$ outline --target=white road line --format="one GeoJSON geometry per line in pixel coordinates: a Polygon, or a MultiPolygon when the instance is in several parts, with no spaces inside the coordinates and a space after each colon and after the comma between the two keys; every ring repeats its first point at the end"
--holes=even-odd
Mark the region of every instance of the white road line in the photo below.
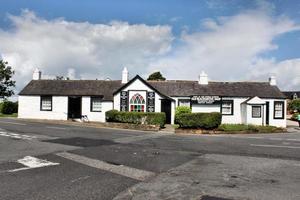
{"type": "Polygon", "coordinates": [[[24,167],[11,170],[8,170],[8,172],[14,172],[26,170],[31,169],[44,167],[51,166],[59,165],[59,163],[55,163],[45,160],[40,159],[30,156],[26,156],[23,158],[18,160],[17,162],[25,166],[27,167],[24,167]]]}
{"type": "Polygon", "coordinates": [[[281,148],[296,149],[300,149],[300,146],[289,146],[275,145],[264,145],[254,144],[250,144],[250,146],[262,147],[271,148],[281,148]]]}
{"type": "Polygon", "coordinates": [[[67,128],[60,127],[50,126],[46,126],[46,128],[53,129],[66,130],[67,128]]]}
{"type": "Polygon", "coordinates": [[[141,181],[144,181],[151,177],[155,175],[155,173],[153,172],[137,169],[122,165],[116,165],[110,164],[106,162],[94,159],[89,158],[82,156],[70,153],[64,152],[60,153],[55,154],[57,155],[64,158],[92,167],[102,170],[108,171],[117,174],[124,176],[141,181]]]}
{"type": "Polygon", "coordinates": [[[27,124],[20,123],[14,122],[8,122],[0,121],[0,123],[8,124],[12,124],[17,125],[26,126],[27,124]]]}
{"type": "Polygon", "coordinates": [[[0,131],[0,136],[2,136],[18,139],[31,140],[36,138],[36,136],[33,136],[21,134],[13,133],[4,131],[0,131]]]}

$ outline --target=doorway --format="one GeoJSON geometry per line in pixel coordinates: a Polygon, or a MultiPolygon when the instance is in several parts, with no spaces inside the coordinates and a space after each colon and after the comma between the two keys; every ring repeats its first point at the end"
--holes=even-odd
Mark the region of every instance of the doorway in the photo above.
{"type": "Polygon", "coordinates": [[[267,102],[266,102],[266,125],[269,125],[269,118],[270,116],[269,105],[271,103],[267,102]]]}
{"type": "Polygon", "coordinates": [[[161,102],[161,112],[164,112],[166,115],[166,123],[169,124],[171,123],[171,100],[167,99],[162,99],[161,102]]]}
{"type": "Polygon", "coordinates": [[[70,119],[74,119],[78,118],[80,119],[82,115],[81,109],[82,105],[82,99],[81,97],[71,96],[69,97],[68,98],[68,118],[70,119]]]}

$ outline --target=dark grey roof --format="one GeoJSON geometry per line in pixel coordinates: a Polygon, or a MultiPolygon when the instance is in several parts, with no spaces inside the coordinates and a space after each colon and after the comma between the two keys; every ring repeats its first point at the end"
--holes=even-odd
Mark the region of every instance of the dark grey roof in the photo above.
{"type": "Polygon", "coordinates": [[[117,90],[122,85],[120,80],[113,81],[99,80],[32,80],[18,95],[47,95],[70,96],[103,96],[103,100],[113,100],[113,91],[117,90]]]}
{"type": "MultiPolygon", "coordinates": [[[[261,98],[286,98],[286,96],[279,90],[277,86],[272,86],[267,82],[211,82],[207,85],[199,85],[197,81],[148,81],[146,82],[160,93],[160,94],[168,96],[181,96],[204,95],[214,95],[232,97],[252,97],[257,96],[261,98]]],[[[32,80],[18,95],[47,95],[70,96],[103,96],[103,100],[113,100],[113,94],[121,88],[125,84],[121,84],[120,80],[113,81],[97,80],[32,80]]]]}
{"type": "Polygon", "coordinates": [[[293,99],[294,94],[296,94],[299,99],[300,97],[300,91],[283,91],[282,93],[287,97],[285,98],[292,99],[293,99]]]}
{"type": "Polygon", "coordinates": [[[281,93],[281,92],[277,86],[272,86],[267,82],[211,82],[207,85],[201,85],[196,81],[179,81],[150,81],[149,83],[155,88],[165,94],[169,96],[181,96],[204,95],[214,95],[232,97],[252,97],[257,96],[261,98],[285,98],[285,95],[281,93]]]}

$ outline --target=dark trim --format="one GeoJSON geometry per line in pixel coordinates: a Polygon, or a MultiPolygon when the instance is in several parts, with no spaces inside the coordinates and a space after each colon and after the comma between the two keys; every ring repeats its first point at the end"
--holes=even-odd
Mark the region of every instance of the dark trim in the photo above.
{"type": "Polygon", "coordinates": [[[262,116],[262,106],[253,105],[251,106],[252,112],[252,118],[261,118],[262,116]],[[253,108],[259,108],[260,112],[258,113],[261,115],[258,116],[254,116],[253,113],[253,108]]]}
{"type": "MultiPolygon", "coordinates": [[[[113,93],[113,96],[118,93],[131,84],[136,80],[138,79],[139,80],[144,84],[150,88],[152,90],[157,93],[161,96],[163,96],[163,97],[172,101],[176,101],[175,100],[168,96],[162,93],[155,88],[142,78],[138,75],[137,75],[128,82],[126,84],[122,86],[117,90],[113,93]]],[[[138,91],[140,91],[139,89],[138,91]]]]}
{"type": "Polygon", "coordinates": [[[40,96],[40,111],[52,111],[53,109],[53,97],[48,95],[42,95],[44,96],[40,96]],[[52,109],[48,110],[42,108],[42,104],[43,98],[51,98],[51,108],[52,109]]]}
{"type": "Polygon", "coordinates": [[[234,115],[234,100],[224,100],[221,98],[220,108],[222,116],[223,115],[227,115],[225,116],[234,115]],[[231,108],[231,113],[229,114],[223,114],[222,111],[222,107],[224,106],[222,106],[224,102],[228,102],[232,105],[231,108]]]}
{"type": "Polygon", "coordinates": [[[284,119],[285,117],[285,102],[283,101],[274,101],[273,110],[273,119],[284,119]],[[282,103],[283,107],[282,105],[282,116],[280,117],[276,117],[275,114],[275,104],[278,103],[282,103]]]}
{"type": "Polygon", "coordinates": [[[103,103],[102,98],[104,97],[98,96],[91,96],[90,99],[90,112],[102,112],[102,101],[103,103]],[[96,99],[100,99],[101,103],[101,111],[94,111],[92,105],[92,101],[96,99]]]}

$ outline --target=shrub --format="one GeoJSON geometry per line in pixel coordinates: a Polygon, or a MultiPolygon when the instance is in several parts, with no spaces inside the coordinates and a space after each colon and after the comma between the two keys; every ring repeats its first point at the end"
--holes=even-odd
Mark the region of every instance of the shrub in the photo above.
{"type": "Polygon", "coordinates": [[[176,120],[180,127],[183,128],[193,128],[212,129],[216,128],[221,124],[221,120],[222,116],[221,113],[214,112],[212,113],[188,113],[177,115],[177,119],[176,120]]]}
{"type": "Polygon", "coordinates": [[[296,100],[292,100],[292,101],[288,103],[288,110],[292,112],[297,111],[295,112],[300,112],[300,99],[294,99],[296,100]]]}
{"type": "Polygon", "coordinates": [[[118,122],[125,123],[142,124],[155,125],[159,125],[160,127],[164,127],[166,121],[166,117],[165,113],[161,113],[139,112],[120,112],[116,110],[111,110],[106,112],[106,121],[109,122],[118,122]]]}
{"type": "Polygon", "coordinates": [[[300,113],[294,113],[291,118],[292,120],[297,121],[298,121],[298,116],[300,113]]]}
{"type": "Polygon", "coordinates": [[[1,108],[0,112],[4,114],[10,114],[17,113],[18,111],[18,102],[5,101],[1,103],[0,110],[1,108]]]}
{"type": "Polygon", "coordinates": [[[265,133],[280,132],[284,131],[284,129],[273,126],[268,126],[254,125],[248,124],[250,125],[242,124],[223,124],[218,127],[218,130],[226,132],[232,132],[243,131],[250,132],[265,133]]]}
{"type": "Polygon", "coordinates": [[[179,106],[176,108],[175,115],[175,116],[181,114],[187,113],[191,113],[192,111],[190,107],[186,106],[179,106]]]}

